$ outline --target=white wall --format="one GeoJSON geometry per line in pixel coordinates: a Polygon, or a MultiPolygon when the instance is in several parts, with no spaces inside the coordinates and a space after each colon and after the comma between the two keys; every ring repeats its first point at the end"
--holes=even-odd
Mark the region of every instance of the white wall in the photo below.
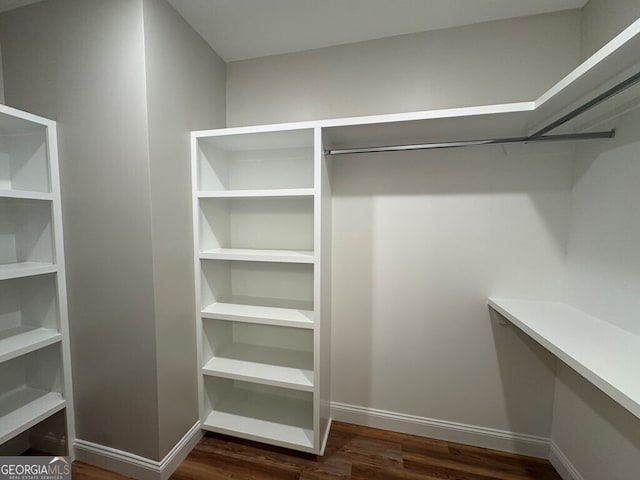
{"type": "Polygon", "coordinates": [[[439,108],[532,100],[576,66],[579,59],[580,11],[563,12],[395,37],[304,52],[229,63],[227,83],[227,123],[231,126],[424,110],[439,108]]]}
{"type": "Polygon", "coordinates": [[[640,134],[640,110],[617,120],[615,140],[602,143],[583,145],[577,155],[572,200],[571,223],[567,261],[566,300],[575,306],[640,336],[640,256],[637,249],[640,244],[640,220],[636,206],[640,204],[640,134]]]}
{"type": "Polygon", "coordinates": [[[197,380],[198,372],[195,349],[195,313],[193,278],[193,242],[191,236],[190,131],[225,126],[225,64],[165,0],[143,0],[150,159],[152,241],[153,253],[157,360],[160,457],[166,455],[176,443],[198,419],[197,380]]]}
{"type": "Polygon", "coordinates": [[[550,155],[533,147],[513,149],[506,153],[499,146],[423,153],[377,154],[337,158],[333,165],[334,225],[333,249],[332,400],[341,403],[540,436],[549,436],[553,393],[554,359],[518,331],[492,324],[486,304],[487,296],[560,298],[571,170],[571,152],[550,155]]]}

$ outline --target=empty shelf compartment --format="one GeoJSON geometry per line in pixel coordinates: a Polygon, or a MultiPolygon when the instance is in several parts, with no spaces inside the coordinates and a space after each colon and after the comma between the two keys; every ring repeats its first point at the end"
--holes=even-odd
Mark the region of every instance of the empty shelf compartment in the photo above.
{"type": "Polygon", "coordinates": [[[52,220],[52,203],[35,200],[0,197],[0,279],[24,276],[30,272],[41,273],[41,269],[54,264],[54,254],[52,220]]]}
{"type": "Polygon", "coordinates": [[[199,246],[202,258],[211,258],[241,260],[245,258],[249,260],[313,262],[314,233],[313,197],[301,198],[208,198],[199,200],[199,246]]]}
{"type": "Polygon", "coordinates": [[[203,374],[307,391],[312,391],[314,385],[313,362],[313,330],[218,320],[204,320],[203,325],[203,374]]]}
{"type": "Polygon", "coordinates": [[[45,193],[50,192],[50,174],[48,164],[48,157],[46,137],[46,127],[21,119],[0,114],[0,182],[0,190],[18,192],[17,196],[29,195],[25,192],[36,192],[45,193]]]}
{"type": "Polygon", "coordinates": [[[206,318],[226,320],[241,321],[302,328],[313,328],[314,322],[314,312],[310,310],[306,310],[248,305],[241,305],[229,303],[216,302],[205,307],[201,312],[202,318],[206,318]]]}
{"type": "Polygon", "coordinates": [[[0,364],[0,380],[6,392],[0,398],[0,443],[7,441],[65,407],[65,401],[62,395],[62,377],[61,358],[59,344],[54,344],[36,351],[20,356],[0,364]]]}
{"type": "Polygon", "coordinates": [[[311,393],[253,384],[228,379],[205,377],[204,381],[206,393],[205,398],[206,407],[202,427],[207,430],[271,444],[300,450],[313,451],[313,402],[311,393]]]}
{"type": "Polygon", "coordinates": [[[287,189],[314,188],[314,174],[313,129],[302,129],[291,131],[251,133],[237,136],[206,136],[197,139],[197,151],[198,191],[233,190],[287,189]]]}
{"type": "Polygon", "coordinates": [[[59,330],[59,313],[57,301],[56,275],[48,274],[0,281],[0,363],[60,341],[61,337],[59,330]]]}
{"type": "Polygon", "coordinates": [[[201,292],[200,298],[203,308],[216,303],[312,311],[313,307],[314,283],[314,265],[308,264],[265,262],[240,262],[217,260],[206,260],[201,262],[201,280],[200,284],[201,292]]]}

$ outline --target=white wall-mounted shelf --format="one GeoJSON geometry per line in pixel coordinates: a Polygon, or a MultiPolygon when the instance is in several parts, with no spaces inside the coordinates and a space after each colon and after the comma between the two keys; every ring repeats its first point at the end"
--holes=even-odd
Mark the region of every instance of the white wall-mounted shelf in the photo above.
{"type": "Polygon", "coordinates": [[[23,327],[16,327],[10,329],[0,330],[0,363],[47,346],[61,341],[62,335],[56,330],[48,328],[36,328],[30,329],[23,327]]]}
{"type": "Polygon", "coordinates": [[[295,389],[305,391],[313,391],[313,353],[295,350],[238,343],[234,343],[223,349],[203,366],[203,374],[238,380],[249,381],[262,384],[295,389]]]}
{"type": "Polygon", "coordinates": [[[53,200],[53,194],[45,192],[41,192],[21,190],[0,190],[0,198],[9,198],[35,200],[49,201],[53,200]]]}
{"type": "Polygon", "coordinates": [[[201,318],[227,320],[280,326],[300,328],[314,328],[314,313],[310,310],[305,310],[245,305],[218,302],[210,305],[201,311],[201,318]]]}
{"type": "Polygon", "coordinates": [[[58,272],[58,267],[54,264],[39,262],[21,262],[23,263],[0,264],[0,280],[12,279],[17,278],[58,272]]]}
{"type": "Polygon", "coordinates": [[[589,315],[564,303],[523,300],[489,298],[488,305],[519,328],[605,393],[640,419],[640,378],[636,366],[640,364],[640,337],[617,327],[612,324],[589,315]]]}
{"type": "Polygon", "coordinates": [[[198,198],[270,198],[285,197],[298,198],[311,197],[315,194],[315,190],[312,188],[289,188],[289,189],[235,190],[202,191],[198,192],[198,198]]]}
{"type": "Polygon", "coordinates": [[[217,248],[202,251],[200,254],[200,259],[245,261],[268,262],[301,263],[314,263],[314,256],[312,251],[276,250],[258,249],[217,248]]]}

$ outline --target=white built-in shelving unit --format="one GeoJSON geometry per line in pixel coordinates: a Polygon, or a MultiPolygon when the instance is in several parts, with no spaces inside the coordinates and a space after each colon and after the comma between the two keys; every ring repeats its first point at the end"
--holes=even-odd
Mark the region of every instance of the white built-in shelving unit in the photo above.
{"type": "Polygon", "coordinates": [[[4,444],[18,437],[40,422],[66,408],[66,432],[49,432],[66,443],[68,455],[74,436],[70,360],[60,194],[58,171],[56,123],[0,104],[0,444],[4,444]]]}
{"type": "Polygon", "coordinates": [[[247,128],[204,131],[192,133],[192,164],[197,323],[200,373],[200,400],[201,424],[204,429],[313,453],[323,452],[330,424],[328,406],[329,370],[328,355],[330,276],[330,199],[327,161],[322,152],[320,130],[315,128],[273,129],[247,128]]]}
{"type": "MultiPolygon", "coordinates": [[[[201,421],[204,429],[317,453],[321,452],[328,425],[328,396],[327,367],[330,264],[329,243],[330,234],[327,163],[323,151],[355,148],[527,137],[640,71],[640,20],[636,21],[536,100],[516,103],[192,132],[195,255],[200,363],[201,421]]],[[[488,304],[633,413],[640,417],[640,383],[628,366],[640,362],[637,337],[562,303],[493,299],[488,304]]],[[[611,120],[638,106],[640,97],[637,86],[606,100],[550,133],[591,132],[610,128],[611,120]]]]}

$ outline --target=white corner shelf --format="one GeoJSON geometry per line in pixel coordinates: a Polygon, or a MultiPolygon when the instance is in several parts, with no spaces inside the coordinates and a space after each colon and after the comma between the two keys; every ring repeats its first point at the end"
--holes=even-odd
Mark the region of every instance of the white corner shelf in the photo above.
{"type": "Polygon", "coordinates": [[[66,407],[66,402],[59,393],[45,391],[32,388],[23,388],[0,396],[0,418],[3,420],[0,423],[0,444],[22,433],[46,418],[61,410],[66,407]]]}
{"type": "Polygon", "coordinates": [[[239,343],[234,343],[224,348],[205,364],[202,370],[203,374],[238,380],[248,381],[256,383],[305,391],[313,391],[313,353],[282,348],[269,347],[239,343]]]}
{"type": "Polygon", "coordinates": [[[640,377],[636,368],[640,363],[640,337],[563,303],[512,299],[489,298],[488,305],[527,334],[594,385],[640,419],[640,377]]]}
{"type": "Polygon", "coordinates": [[[314,453],[313,443],[314,433],[311,418],[312,402],[310,401],[259,392],[254,392],[248,396],[241,390],[234,390],[226,394],[217,404],[202,423],[203,429],[211,431],[275,445],[314,453]]]}
{"type": "Polygon", "coordinates": [[[315,194],[315,190],[312,188],[287,188],[283,189],[267,189],[245,190],[225,190],[201,191],[197,193],[198,198],[270,198],[285,197],[296,198],[311,197],[315,194]]]}
{"type": "Polygon", "coordinates": [[[53,194],[45,192],[30,191],[24,190],[14,190],[0,189],[0,198],[4,198],[25,199],[32,200],[53,201],[53,194]]]}
{"type": "Polygon", "coordinates": [[[58,272],[58,268],[55,264],[40,262],[19,262],[21,263],[0,264],[0,280],[4,280],[39,275],[58,272]]]}
{"type": "Polygon", "coordinates": [[[0,363],[7,361],[22,355],[61,341],[62,335],[56,330],[48,328],[39,328],[27,329],[23,327],[16,327],[16,328],[0,331],[0,363]]]}
{"type": "Polygon", "coordinates": [[[200,252],[200,259],[245,261],[266,262],[299,263],[304,263],[309,264],[314,263],[314,256],[312,251],[300,250],[283,250],[261,249],[220,248],[204,250],[200,252]]]}
{"type": "Polygon", "coordinates": [[[314,313],[310,310],[306,310],[283,308],[217,302],[208,306],[201,311],[201,318],[215,319],[262,324],[280,326],[299,328],[313,328],[314,324],[314,313]]]}

